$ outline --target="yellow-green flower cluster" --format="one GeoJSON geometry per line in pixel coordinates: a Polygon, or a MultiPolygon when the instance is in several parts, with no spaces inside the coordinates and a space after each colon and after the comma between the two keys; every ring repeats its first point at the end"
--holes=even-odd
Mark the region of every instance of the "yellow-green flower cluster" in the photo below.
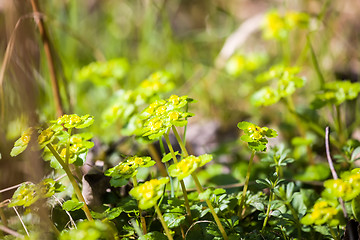
{"type": "Polygon", "coordinates": [[[212,156],[208,154],[203,154],[205,155],[201,155],[198,157],[191,155],[172,165],[168,169],[170,176],[175,177],[176,177],[180,180],[181,180],[192,174],[197,168],[201,167],[212,160],[212,156]]]}
{"type": "Polygon", "coordinates": [[[180,110],[184,107],[192,100],[185,96],[180,97],[176,95],[172,95],[169,99],[165,100],[158,100],[149,105],[143,112],[142,117],[145,121],[142,133],[143,136],[147,136],[149,139],[153,139],[157,138],[161,136],[165,133],[173,126],[177,126],[179,127],[187,125],[187,118],[194,115],[180,110]]]}
{"type": "Polygon", "coordinates": [[[347,172],[343,173],[341,178],[340,179],[332,180],[334,179],[325,181],[324,185],[328,194],[332,196],[334,196],[338,198],[341,197],[345,201],[350,201],[355,198],[360,194],[360,169],[358,168],[351,171],[352,172],[347,172]]]}
{"type": "Polygon", "coordinates": [[[137,169],[140,167],[149,167],[154,165],[155,163],[156,162],[149,157],[144,157],[132,156],[127,158],[116,166],[107,170],[105,173],[106,176],[111,176],[112,178],[110,182],[113,186],[120,186],[126,184],[129,178],[135,177],[137,173],[137,169]]]}
{"type": "Polygon", "coordinates": [[[285,98],[291,95],[299,88],[303,87],[305,83],[305,79],[298,76],[300,69],[296,67],[290,67],[282,65],[277,65],[270,68],[270,70],[262,74],[257,77],[257,81],[262,82],[273,80],[275,80],[275,85],[272,87],[267,86],[254,93],[251,98],[251,102],[256,106],[268,106],[278,102],[281,98],[285,98]]]}
{"type": "Polygon", "coordinates": [[[327,224],[330,226],[336,226],[340,224],[341,216],[339,209],[336,207],[336,203],[330,202],[329,201],[320,199],[315,204],[311,212],[307,214],[301,219],[301,223],[305,225],[311,225],[313,224],[318,225],[327,224]]]}
{"type": "Polygon", "coordinates": [[[242,73],[247,72],[252,72],[258,69],[266,64],[268,60],[267,56],[265,54],[257,53],[255,54],[246,55],[240,54],[236,54],[231,57],[227,62],[225,66],[225,69],[227,73],[231,75],[236,77],[241,75],[242,73]]]}
{"type": "Polygon", "coordinates": [[[89,126],[94,122],[94,118],[88,114],[81,117],[75,114],[69,115],[66,114],[54,121],[51,121],[49,122],[55,125],[61,125],[67,129],[75,128],[79,129],[84,128],[89,126]]]}
{"type": "Polygon", "coordinates": [[[163,195],[164,189],[164,185],[169,182],[169,178],[164,178],[160,179],[153,179],[142,184],[134,188],[130,191],[130,195],[137,199],[138,200],[139,208],[143,209],[147,209],[153,207],[156,203],[157,205],[157,200],[163,195]]]}
{"type": "Polygon", "coordinates": [[[34,184],[30,182],[24,183],[15,191],[11,200],[11,203],[7,206],[11,207],[16,206],[22,206],[27,207],[31,205],[41,198],[46,198],[50,197],[56,193],[56,192],[60,192],[64,190],[65,187],[59,183],[54,181],[53,179],[47,178],[49,179],[45,179],[38,184],[34,184]]]}
{"type": "Polygon", "coordinates": [[[291,11],[287,12],[284,16],[280,15],[278,11],[271,11],[266,15],[265,22],[263,26],[263,35],[265,39],[269,39],[284,40],[289,36],[290,31],[296,28],[308,28],[309,26],[310,18],[308,14],[304,13],[291,11]]]}
{"type": "Polygon", "coordinates": [[[118,82],[125,77],[129,69],[129,64],[126,58],[118,58],[116,59],[112,59],[104,62],[102,61],[97,62],[93,62],[79,70],[77,74],[77,79],[83,81],[90,81],[97,85],[105,85],[112,86],[115,82],[119,83],[118,82]]]}
{"type": "Polygon", "coordinates": [[[173,77],[171,73],[164,71],[158,71],[153,73],[147,78],[139,84],[137,88],[124,90],[125,89],[118,90],[115,95],[109,106],[102,114],[103,119],[102,124],[106,127],[116,122],[117,122],[121,132],[124,135],[139,135],[139,131],[142,127],[142,121],[140,117],[141,110],[143,106],[148,104],[159,98],[159,95],[170,91],[174,88],[173,77]]]}
{"type": "Polygon", "coordinates": [[[60,167],[55,158],[48,148],[44,148],[50,143],[63,159],[70,161],[67,163],[74,163],[82,166],[85,156],[80,157],[81,154],[85,154],[94,144],[90,141],[92,134],[84,133],[72,135],[68,132],[74,128],[81,129],[90,126],[94,121],[93,117],[89,115],[79,116],[75,114],[71,115],[64,115],[56,120],[50,121],[48,128],[34,127],[27,129],[20,138],[15,142],[14,147],[11,152],[11,156],[16,156],[26,149],[30,141],[32,134],[38,133],[37,141],[41,149],[44,149],[43,156],[45,160],[50,160],[52,167],[58,168],[60,167]]]}
{"type": "Polygon", "coordinates": [[[152,74],[140,84],[140,88],[138,88],[138,91],[143,93],[147,95],[152,95],[155,93],[161,92],[165,92],[169,91],[174,88],[174,86],[173,82],[169,81],[172,77],[173,76],[169,73],[164,71],[158,71],[152,74]]]}
{"type": "Polygon", "coordinates": [[[238,128],[244,131],[244,135],[242,135],[240,139],[248,143],[249,148],[255,151],[265,151],[266,149],[266,145],[268,142],[267,138],[273,138],[277,136],[277,132],[275,130],[267,128],[268,127],[260,127],[252,123],[244,121],[241,122],[237,124],[238,128]]]}

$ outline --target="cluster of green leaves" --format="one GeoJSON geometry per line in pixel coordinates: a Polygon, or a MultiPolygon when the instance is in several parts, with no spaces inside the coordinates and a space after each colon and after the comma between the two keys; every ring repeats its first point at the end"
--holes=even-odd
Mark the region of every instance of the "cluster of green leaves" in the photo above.
{"type": "Polygon", "coordinates": [[[332,82],[329,82],[325,83],[321,90],[317,93],[315,98],[311,104],[313,108],[317,109],[322,107],[328,104],[338,106],[346,101],[356,99],[360,92],[360,83],[352,83],[349,81],[336,81],[332,82]]]}
{"type": "Polygon", "coordinates": [[[75,239],[80,240],[118,240],[117,232],[115,226],[110,222],[105,222],[97,220],[89,222],[90,221],[84,221],[77,224],[77,228],[62,232],[59,238],[61,240],[71,240],[75,239]]]}
{"type": "Polygon", "coordinates": [[[169,72],[163,71],[157,71],[149,76],[148,78],[143,81],[134,89],[127,90],[121,89],[115,92],[112,102],[104,111],[102,114],[102,123],[104,127],[112,126],[114,123],[121,124],[121,134],[126,135],[136,135],[142,125],[142,122],[140,116],[141,111],[146,104],[149,104],[159,98],[164,93],[168,92],[174,88],[174,84],[172,81],[173,77],[169,72]]]}
{"type": "Polygon", "coordinates": [[[107,170],[104,174],[107,176],[111,176],[110,184],[115,187],[119,187],[127,184],[128,180],[131,178],[136,177],[137,171],[138,173],[137,169],[140,167],[144,168],[153,166],[156,162],[150,158],[152,157],[146,157],[130,156],[132,157],[128,157],[123,161],[114,167],[107,170]]]}
{"type": "Polygon", "coordinates": [[[30,182],[22,183],[20,187],[14,192],[11,202],[8,206],[10,207],[19,206],[29,207],[30,206],[40,199],[44,199],[48,198],[52,196],[58,192],[62,192],[65,188],[65,186],[58,182],[57,182],[50,178],[48,178],[41,181],[40,183],[36,184],[30,182]]]}
{"type": "Polygon", "coordinates": [[[275,87],[267,86],[259,90],[252,95],[251,100],[252,104],[256,106],[267,106],[272,105],[276,103],[281,99],[290,96],[299,88],[303,87],[305,82],[304,78],[297,76],[300,72],[300,69],[297,67],[289,67],[282,65],[277,65],[270,68],[267,72],[263,73],[257,77],[257,81],[260,82],[275,81],[275,87]]]}
{"type": "Polygon", "coordinates": [[[77,79],[80,81],[90,81],[96,85],[112,86],[116,83],[123,79],[129,70],[130,66],[127,59],[123,58],[118,58],[102,62],[94,62],[80,69],[77,74],[77,79]]]}

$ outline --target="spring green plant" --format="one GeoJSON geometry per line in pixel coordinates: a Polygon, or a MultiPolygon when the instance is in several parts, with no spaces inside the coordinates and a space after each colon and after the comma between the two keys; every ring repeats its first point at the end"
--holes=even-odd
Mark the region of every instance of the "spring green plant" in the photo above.
{"type": "Polygon", "coordinates": [[[91,134],[73,134],[74,129],[82,129],[91,125],[94,121],[93,117],[89,115],[79,116],[74,114],[72,115],[64,115],[56,120],[49,121],[48,127],[32,127],[25,131],[21,137],[16,141],[10,155],[12,156],[16,156],[23,152],[26,149],[30,142],[32,137],[37,137],[38,148],[44,149],[42,153],[44,159],[51,161],[51,166],[54,168],[61,168],[64,170],[72,185],[79,201],[83,203],[82,208],[89,220],[93,220],[90,211],[85,202],[84,198],[72,172],[70,168],[71,163],[77,166],[81,166],[84,164],[87,151],[95,145],[88,140],[91,138],[91,134]]]}
{"type": "Polygon", "coordinates": [[[139,208],[144,210],[149,208],[154,207],[159,218],[168,238],[168,239],[172,240],[173,238],[167,225],[163,217],[160,209],[157,204],[158,199],[163,195],[164,188],[163,188],[165,184],[169,182],[169,178],[165,178],[161,179],[153,179],[142,184],[134,188],[129,193],[139,201],[139,208]]]}
{"type": "Polygon", "coordinates": [[[243,206],[246,196],[246,194],[250,178],[250,175],[254,157],[256,152],[260,152],[265,151],[267,147],[268,139],[266,138],[273,138],[277,136],[277,132],[275,130],[264,127],[260,127],[254,124],[249,122],[244,121],[237,124],[238,128],[244,131],[244,133],[240,139],[247,143],[252,152],[249,162],[242,194],[239,206],[239,216],[243,215],[243,206]]]}

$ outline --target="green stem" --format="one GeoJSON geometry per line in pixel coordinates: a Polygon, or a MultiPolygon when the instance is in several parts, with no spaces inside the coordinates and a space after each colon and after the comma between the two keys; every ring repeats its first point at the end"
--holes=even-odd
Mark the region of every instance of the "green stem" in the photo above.
{"type": "Polygon", "coordinates": [[[245,201],[246,194],[248,187],[250,176],[253,161],[256,151],[253,150],[250,158],[246,175],[245,183],[244,184],[243,191],[240,204],[239,206],[239,210],[238,214],[240,218],[242,215],[243,209],[243,205],[245,201]]]}
{"type": "Polygon", "coordinates": [[[329,230],[331,234],[334,239],[335,240],[341,240],[339,238],[332,228],[333,227],[329,227],[329,230]]]}
{"type": "MultiPolygon", "coordinates": [[[[174,185],[174,181],[173,177],[171,177],[168,173],[168,169],[169,165],[168,162],[165,162],[165,164],[166,172],[169,177],[171,189],[171,198],[174,198],[175,196],[174,189],[175,189],[174,185]]],[[[166,154],[162,138],[160,136],[159,140],[161,152],[162,152],[163,156],[167,155],[166,154]]]]}
{"type": "MultiPolygon", "coordinates": [[[[187,214],[191,222],[192,222],[192,220],[190,206],[188,198],[186,189],[183,180],[179,180],[183,194],[185,203],[185,207],[187,212],[187,214]]],[[[165,134],[164,136],[168,147],[171,153],[174,163],[175,163],[179,162],[177,161],[175,153],[171,144],[169,138],[168,134],[165,134]]]]}
{"type": "Polygon", "coordinates": [[[158,206],[155,203],[155,206],[154,206],[160,221],[162,225],[169,240],[173,240],[173,238],[171,234],[170,235],[170,231],[164,219],[158,206]]]}
{"type": "MultiPolygon", "coordinates": [[[[144,234],[147,234],[147,230],[145,218],[142,215],[142,211],[139,207],[139,213],[141,224],[142,229],[144,234]]],[[[136,176],[133,176],[133,184],[134,188],[137,187],[138,183],[137,185],[137,180],[136,176]]]]}
{"type": "Polygon", "coordinates": [[[189,156],[189,155],[187,151],[184,143],[181,139],[181,138],[178,133],[175,126],[172,126],[172,129],[177,140],[179,144],[181,149],[184,156],[185,157],[189,156]]]}
{"type": "MultiPolygon", "coordinates": [[[[228,237],[223,226],[212,205],[212,204],[209,199],[206,199],[206,202],[208,206],[219,229],[224,239],[227,240],[228,238],[228,237]]],[[[204,191],[195,173],[192,173],[191,176],[192,176],[196,186],[198,193],[202,193],[204,191]]]]}
{"type": "Polygon", "coordinates": [[[54,148],[51,143],[50,143],[46,145],[48,148],[52,153],[62,167],[70,181],[79,200],[79,201],[84,203],[83,207],[82,208],[85,213],[87,218],[89,221],[93,221],[90,211],[87,205],[79,187],[74,177],[71,172],[70,168],[69,167],[63,160],[56,150],[54,148]]]}
{"type": "Polygon", "coordinates": [[[310,37],[311,36],[307,35],[307,42],[310,49],[311,57],[314,67],[318,77],[320,83],[320,87],[321,87],[325,84],[325,80],[321,71],[319,65],[316,55],[311,43],[310,37]]]}
{"type": "Polygon", "coordinates": [[[289,208],[296,223],[297,228],[298,232],[298,238],[301,239],[301,227],[297,212],[295,210],[291,204],[290,202],[287,202],[285,203],[288,208],[289,208]]]}
{"type": "Polygon", "coordinates": [[[66,149],[65,162],[67,166],[69,164],[70,154],[70,138],[72,130],[72,128],[69,128],[68,131],[69,136],[68,141],[66,147],[66,149]]]}
{"type": "Polygon", "coordinates": [[[344,134],[344,130],[346,130],[342,127],[341,114],[341,109],[339,105],[337,105],[336,108],[336,121],[338,134],[339,140],[339,141],[342,145],[345,141],[345,137],[346,138],[344,134]]]}
{"type": "Polygon", "coordinates": [[[264,230],[267,224],[268,220],[270,216],[271,202],[273,200],[273,196],[272,189],[269,197],[269,200],[266,213],[266,217],[265,217],[263,225],[261,232],[264,232],[264,230]]]}
{"type": "MultiPolygon", "coordinates": [[[[302,138],[306,138],[305,130],[301,121],[299,120],[301,120],[298,116],[297,114],[293,115],[295,116],[296,126],[297,124],[300,135],[302,138]]],[[[296,112],[294,103],[292,98],[290,97],[292,96],[288,96],[286,99],[287,105],[289,112],[293,113],[296,112]]],[[[308,160],[309,160],[310,165],[314,165],[315,164],[311,148],[308,144],[306,147],[308,160]]]]}

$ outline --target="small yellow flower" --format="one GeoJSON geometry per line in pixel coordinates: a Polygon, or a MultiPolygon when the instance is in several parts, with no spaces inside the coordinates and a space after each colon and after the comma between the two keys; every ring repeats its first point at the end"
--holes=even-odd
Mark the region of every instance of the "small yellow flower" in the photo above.
{"type": "Polygon", "coordinates": [[[73,114],[75,115],[71,115],[69,118],[69,122],[68,122],[70,125],[77,124],[81,122],[81,118],[77,115],[73,114]]]}
{"type": "Polygon", "coordinates": [[[143,158],[137,157],[134,159],[135,164],[140,165],[142,165],[144,161],[143,158]]]}
{"type": "Polygon", "coordinates": [[[170,102],[175,105],[177,105],[180,101],[180,100],[179,96],[175,95],[171,95],[169,99],[167,100],[170,102]]]}
{"type": "Polygon", "coordinates": [[[121,174],[125,174],[130,170],[130,166],[126,164],[121,164],[123,165],[119,165],[119,170],[121,174]]]}
{"type": "Polygon", "coordinates": [[[160,115],[164,114],[166,111],[166,106],[163,105],[163,106],[158,107],[155,112],[155,114],[159,116],[160,115]]]}
{"type": "Polygon", "coordinates": [[[155,132],[161,128],[163,124],[163,120],[162,120],[159,118],[155,118],[150,121],[148,126],[149,126],[151,131],[155,132]]]}
{"type": "Polygon", "coordinates": [[[31,138],[31,133],[24,133],[21,137],[21,139],[24,144],[28,144],[31,138]]]}
{"type": "Polygon", "coordinates": [[[175,111],[173,111],[168,114],[168,115],[171,121],[174,121],[179,119],[179,112],[175,111]]]}
{"type": "Polygon", "coordinates": [[[40,145],[51,139],[55,133],[52,129],[48,128],[46,130],[42,131],[38,138],[38,142],[40,145]]]}
{"type": "Polygon", "coordinates": [[[150,114],[153,114],[156,108],[157,108],[159,104],[156,100],[156,102],[151,103],[147,109],[146,112],[150,114]]]}
{"type": "Polygon", "coordinates": [[[155,191],[154,191],[156,187],[159,183],[160,182],[156,179],[153,179],[149,181],[144,183],[145,184],[140,185],[138,191],[142,196],[145,200],[149,200],[150,199],[155,195],[155,191]]]}

